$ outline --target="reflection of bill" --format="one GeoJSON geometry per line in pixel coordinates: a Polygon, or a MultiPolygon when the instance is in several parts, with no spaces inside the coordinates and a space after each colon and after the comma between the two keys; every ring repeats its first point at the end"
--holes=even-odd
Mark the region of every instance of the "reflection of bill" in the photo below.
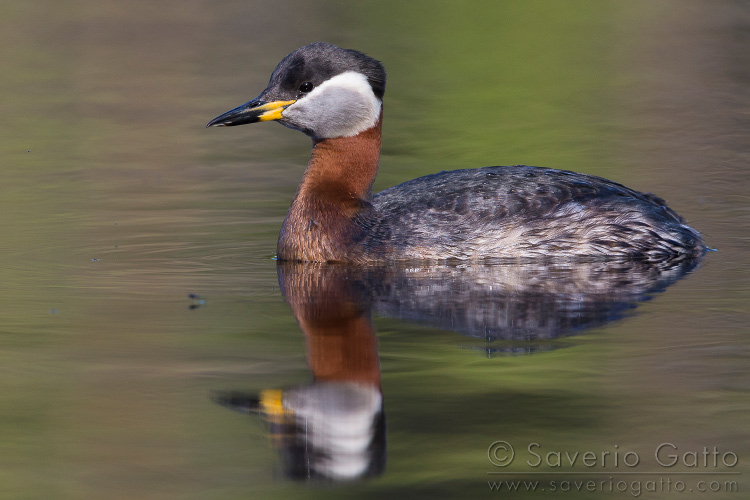
{"type": "Polygon", "coordinates": [[[385,466],[385,419],[382,404],[382,396],[378,388],[357,383],[323,382],[286,390],[264,390],[257,398],[241,394],[218,394],[214,397],[219,403],[240,411],[261,414],[268,423],[271,439],[274,447],[281,457],[284,475],[292,479],[311,480],[319,479],[341,481],[364,478],[381,474],[385,466]]]}

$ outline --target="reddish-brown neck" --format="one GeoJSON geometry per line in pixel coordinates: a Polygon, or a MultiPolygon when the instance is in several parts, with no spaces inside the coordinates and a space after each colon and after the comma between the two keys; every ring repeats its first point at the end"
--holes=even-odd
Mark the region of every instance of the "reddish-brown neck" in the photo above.
{"type": "Polygon", "coordinates": [[[297,198],[311,196],[320,199],[332,198],[333,201],[343,198],[369,200],[372,195],[372,185],[377,173],[381,143],[382,115],[375,126],[355,136],[318,140],[314,140],[311,158],[301,184],[297,198]]]}
{"type": "Polygon", "coordinates": [[[355,248],[355,241],[361,241],[365,229],[358,224],[358,216],[371,209],[372,187],[377,172],[380,152],[382,113],[380,120],[371,128],[355,136],[318,140],[314,141],[312,155],[300,185],[281,229],[277,250],[278,257],[282,260],[321,261],[349,261],[364,258],[361,251],[355,248]]]}

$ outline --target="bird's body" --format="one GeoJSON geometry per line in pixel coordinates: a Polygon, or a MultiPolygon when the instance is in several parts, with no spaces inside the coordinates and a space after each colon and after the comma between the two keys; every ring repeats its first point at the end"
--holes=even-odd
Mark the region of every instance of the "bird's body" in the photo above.
{"type": "Polygon", "coordinates": [[[654,260],[673,258],[680,254],[700,251],[701,241],[698,233],[682,223],[681,218],[657,197],[637,192],[605,179],[566,171],[528,166],[512,166],[449,171],[419,178],[384,191],[374,198],[373,204],[384,220],[392,222],[391,239],[395,241],[410,241],[409,248],[401,249],[401,255],[410,257],[471,259],[480,256],[505,259],[550,257],[563,258],[643,258],[654,260]],[[404,209],[403,199],[409,199],[408,210],[404,209]]]}
{"type": "Polygon", "coordinates": [[[421,177],[371,195],[379,161],[385,72],[379,63],[361,53],[316,42],[291,53],[277,67],[266,90],[259,97],[212,120],[208,125],[237,125],[256,121],[279,120],[284,125],[301,130],[313,138],[313,150],[310,162],[281,229],[277,250],[279,260],[332,261],[363,263],[398,260],[585,258],[590,259],[636,259],[659,260],[699,255],[706,251],[701,237],[658,197],[641,193],[599,177],[545,168],[521,166],[454,170],[421,177]]]}

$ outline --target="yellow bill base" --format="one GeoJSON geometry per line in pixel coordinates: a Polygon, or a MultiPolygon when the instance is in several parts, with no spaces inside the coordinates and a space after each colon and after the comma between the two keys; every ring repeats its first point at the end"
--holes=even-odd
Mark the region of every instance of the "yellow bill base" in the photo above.
{"type": "Polygon", "coordinates": [[[282,113],[284,109],[295,102],[295,100],[291,100],[289,101],[274,101],[263,105],[255,109],[259,111],[264,111],[258,118],[259,121],[267,121],[278,120],[282,118],[282,113]]]}
{"type": "Polygon", "coordinates": [[[265,390],[260,393],[260,400],[263,412],[270,417],[273,416],[280,416],[289,415],[293,413],[283,407],[283,390],[265,390]]]}

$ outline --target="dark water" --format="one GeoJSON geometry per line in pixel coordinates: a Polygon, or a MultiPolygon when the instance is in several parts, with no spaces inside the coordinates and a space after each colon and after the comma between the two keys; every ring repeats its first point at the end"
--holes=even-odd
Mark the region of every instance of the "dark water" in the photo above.
{"type": "Polygon", "coordinates": [[[407,3],[393,2],[82,2],[7,2],[0,7],[2,78],[0,238],[0,498],[462,498],[506,496],[536,498],[743,498],[748,490],[750,370],[748,246],[750,9],[745,2],[651,1],[407,3]],[[382,163],[375,190],[442,169],[523,163],[570,169],[610,178],[666,198],[717,249],[700,262],[655,267],[590,265],[425,267],[361,269],[278,265],[273,259],[277,232],[307,160],[309,139],[273,123],[206,131],[208,119],[257,95],[277,62],[292,49],[318,39],[362,50],[383,61],[388,71],[382,163]],[[493,492],[487,482],[537,480],[536,491],[493,492]],[[510,444],[515,459],[504,463],[510,444]]]}

